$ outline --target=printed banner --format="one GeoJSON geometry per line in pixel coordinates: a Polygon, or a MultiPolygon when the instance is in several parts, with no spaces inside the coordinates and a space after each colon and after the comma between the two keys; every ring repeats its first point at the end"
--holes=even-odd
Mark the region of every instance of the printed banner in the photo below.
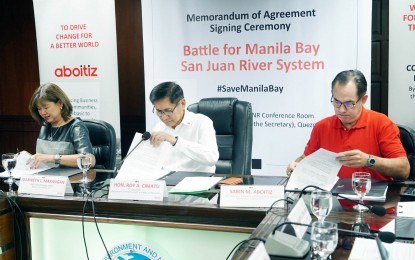
{"type": "Polygon", "coordinates": [[[73,116],[83,119],[97,119],[107,121],[115,128],[119,146],[120,128],[117,53],[114,0],[33,0],[35,13],[36,29],[40,76],[40,83],[53,82],[60,86],[69,97],[74,109],[73,116]]]}
{"type": "MultiPolygon", "coordinates": [[[[179,0],[151,0],[142,2],[146,91],[147,96],[155,85],[163,81],[174,81],[183,87],[188,105],[206,97],[235,97],[252,103],[254,123],[253,162],[253,174],[270,175],[285,175],[286,165],[302,154],[312,128],[317,121],[334,113],[330,100],[331,96],[331,81],[339,71],[359,68],[370,81],[371,29],[371,1],[367,0],[315,0],[311,1],[295,0],[260,0],[256,1],[244,0],[195,0],[191,1],[179,0]]],[[[152,105],[149,101],[146,106],[147,129],[151,129],[160,120],[152,112],[152,105]]]]}
{"type": "Polygon", "coordinates": [[[396,123],[406,125],[415,129],[415,117],[411,114],[415,109],[415,22],[415,0],[402,0],[400,1],[390,1],[389,6],[389,89],[388,116],[396,123]]]}

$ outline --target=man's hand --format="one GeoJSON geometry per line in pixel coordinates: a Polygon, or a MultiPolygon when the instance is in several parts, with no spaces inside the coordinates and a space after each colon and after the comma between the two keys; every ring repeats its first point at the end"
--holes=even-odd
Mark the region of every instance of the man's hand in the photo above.
{"type": "Polygon", "coordinates": [[[289,177],[290,176],[294,170],[298,163],[306,157],[303,153],[301,156],[297,158],[294,162],[292,162],[287,166],[286,173],[289,177]]]}
{"type": "Polygon", "coordinates": [[[288,177],[289,176],[290,176],[294,170],[298,163],[296,162],[291,162],[287,167],[286,173],[288,177]]]}
{"type": "Polygon", "coordinates": [[[339,157],[335,159],[346,166],[356,168],[361,168],[366,166],[369,155],[359,150],[351,150],[349,151],[341,152],[339,157]]]}
{"type": "Polygon", "coordinates": [[[174,145],[176,142],[177,141],[175,137],[171,135],[164,132],[152,132],[151,135],[150,139],[150,143],[155,146],[159,146],[161,143],[166,141],[170,143],[172,145],[174,145]]]}

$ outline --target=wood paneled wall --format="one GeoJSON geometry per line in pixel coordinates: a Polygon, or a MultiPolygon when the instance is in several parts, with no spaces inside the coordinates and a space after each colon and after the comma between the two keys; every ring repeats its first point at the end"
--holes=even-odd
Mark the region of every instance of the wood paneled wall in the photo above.
{"type": "MultiPolygon", "coordinates": [[[[39,73],[36,36],[34,13],[32,0],[22,0],[18,1],[8,0],[0,0],[0,116],[0,153],[14,152],[17,148],[35,153],[35,142],[40,127],[31,119],[28,108],[28,104],[32,94],[39,85],[39,73]]],[[[121,131],[121,143],[123,156],[128,149],[136,131],[145,132],[145,101],[143,51],[141,6],[141,0],[115,0],[116,17],[118,66],[120,105],[121,131]]],[[[110,103],[111,99],[103,101],[110,103]]]]}
{"type": "MultiPolygon", "coordinates": [[[[35,141],[40,127],[31,119],[28,108],[28,103],[33,92],[39,84],[39,74],[35,24],[32,0],[0,0],[0,153],[16,151],[17,148],[35,152],[35,141]]],[[[144,75],[141,0],[115,0],[116,15],[118,67],[120,103],[121,133],[121,145],[124,157],[136,131],[145,132],[145,104],[144,75]]],[[[387,114],[388,87],[387,76],[388,63],[387,59],[388,49],[388,0],[373,0],[372,67],[372,108],[387,114]]]]}

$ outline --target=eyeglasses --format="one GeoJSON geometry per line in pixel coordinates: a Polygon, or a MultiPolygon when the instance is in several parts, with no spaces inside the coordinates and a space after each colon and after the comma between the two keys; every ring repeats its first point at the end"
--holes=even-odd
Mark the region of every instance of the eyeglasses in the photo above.
{"type": "Polygon", "coordinates": [[[346,109],[351,109],[360,101],[361,97],[356,101],[350,101],[342,102],[338,100],[332,96],[331,99],[331,101],[332,105],[336,108],[340,108],[343,104],[346,109]]]}
{"type": "Polygon", "coordinates": [[[172,110],[159,110],[154,108],[156,107],[153,107],[153,111],[152,112],[157,114],[159,117],[163,115],[170,116],[173,114],[180,101],[180,99],[176,104],[172,110]]]}

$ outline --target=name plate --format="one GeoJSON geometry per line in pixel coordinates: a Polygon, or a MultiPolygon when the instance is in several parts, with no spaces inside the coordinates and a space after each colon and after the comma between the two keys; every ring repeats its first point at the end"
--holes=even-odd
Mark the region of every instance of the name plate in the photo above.
{"type": "Polygon", "coordinates": [[[252,252],[248,258],[248,260],[270,260],[270,257],[267,251],[266,250],[264,243],[261,241],[256,247],[254,251],[252,252]]]}
{"type": "MultiPolygon", "coordinates": [[[[303,198],[303,197],[297,201],[295,205],[290,212],[287,218],[289,222],[296,222],[306,224],[311,224],[312,220],[312,218],[303,198]]],[[[309,227],[298,225],[292,225],[298,238],[302,238],[306,232],[308,228],[309,227]]]]}
{"type": "Polygon", "coordinates": [[[220,189],[220,206],[223,207],[270,207],[276,200],[284,198],[284,185],[242,185],[222,185],[220,189]]]}
{"type": "Polygon", "coordinates": [[[72,195],[73,193],[72,187],[69,181],[68,177],[59,176],[33,175],[22,175],[20,179],[18,193],[38,194],[42,195],[57,196],[72,195]]]}
{"type": "Polygon", "coordinates": [[[166,187],[166,182],[163,180],[142,180],[120,179],[111,179],[109,192],[108,199],[129,200],[139,200],[158,201],[162,201],[165,193],[166,187]]]}

